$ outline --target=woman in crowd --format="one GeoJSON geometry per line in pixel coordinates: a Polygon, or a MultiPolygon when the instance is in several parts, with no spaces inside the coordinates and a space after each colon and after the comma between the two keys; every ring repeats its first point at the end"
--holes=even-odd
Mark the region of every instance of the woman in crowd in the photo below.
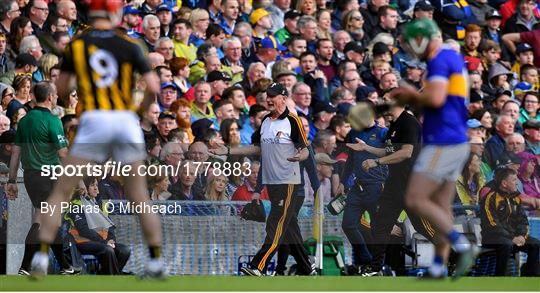
{"type": "Polygon", "coordinates": [[[17,130],[18,124],[21,120],[26,114],[27,112],[24,106],[19,106],[15,111],[11,117],[11,127],[15,130],[17,130]]]}
{"type": "Polygon", "coordinates": [[[206,10],[202,9],[194,9],[191,13],[190,17],[190,21],[193,30],[188,43],[193,44],[198,47],[204,43],[206,39],[206,31],[210,23],[210,19],[209,14],[206,10]]]}
{"type": "Polygon", "coordinates": [[[523,185],[524,193],[531,197],[540,198],[540,177],[537,173],[537,167],[538,165],[536,156],[530,153],[526,152],[522,152],[517,155],[521,158],[521,163],[518,172],[518,177],[523,185]]]}
{"type": "Polygon", "coordinates": [[[14,89],[10,86],[6,86],[2,92],[1,105],[2,110],[3,108],[3,113],[5,114],[7,108],[10,102],[14,99],[15,93],[14,89]]]}
{"type": "Polygon", "coordinates": [[[348,32],[355,41],[360,41],[363,39],[364,35],[363,27],[364,21],[363,17],[358,10],[352,10],[347,12],[343,18],[341,27],[348,32]]]}
{"type": "Polygon", "coordinates": [[[540,108],[539,103],[539,98],[537,93],[532,91],[530,91],[525,94],[523,98],[523,102],[521,106],[520,113],[518,121],[522,124],[531,119],[538,120],[537,115],[540,108]]]}
{"type": "Polygon", "coordinates": [[[10,48],[13,52],[18,53],[21,41],[25,37],[31,35],[33,31],[30,19],[23,16],[20,16],[13,20],[10,27],[10,34],[8,34],[8,41],[10,48]]]}
{"type": "Polygon", "coordinates": [[[238,124],[235,119],[226,119],[222,121],[220,128],[220,133],[222,138],[226,145],[230,146],[231,148],[234,147],[239,146],[240,142],[240,135],[239,128],[238,124]]]}
{"type": "Polygon", "coordinates": [[[487,110],[485,109],[482,109],[475,111],[471,116],[472,119],[475,119],[481,122],[482,126],[486,129],[486,140],[490,138],[492,130],[493,130],[493,121],[491,113],[487,110]]]}
{"type": "Polygon", "coordinates": [[[331,17],[331,14],[329,10],[323,9],[324,10],[319,10],[317,17],[318,26],[317,37],[320,39],[332,39],[331,17]]]}
{"type": "Polygon", "coordinates": [[[187,80],[190,74],[189,62],[186,58],[180,57],[174,57],[170,62],[170,67],[173,77],[173,81],[178,88],[178,98],[184,97],[184,96],[191,87],[191,85],[187,80]]]}
{"type": "Polygon", "coordinates": [[[18,109],[24,107],[25,104],[31,101],[32,98],[30,93],[32,84],[31,75],[17,75],[13,82],[13,87],[15,91],[15,96],[9,103],[6,109],[6,114],[11,120],[18,109]]]}
{"type": "Polygon", "coordinates": [[[317,5],[315,0],[298,0],[296,6],[296,10],[300,11],[303,15],[306,15],[315,16],[317,12],[317,5]]]}
{"type": "Polygon", "coordinates": [[[84,184],[75,193],[70,203],[73,206],[82,206],[78,209],[70,209],[66,215],[66,219],[70,225],[70,233],[74,238],[77,244],[77,247],[82,254],[86,254],[95,255],[98,259],[100,264],[98,274],[113,275],[123,274],[122,271],[128,260],[130,255],[130,249],[125,245],[116,242],[115,231],[115,225],[103,210],[103,206],[99,195],[98,182],[95,177],[88,177],[83,180],[84,184]]]}
{"type": "Polygon", "coordinates": [[[39,67],[43,75],[44,79],[45,80],[49,80],[53,82],[58,78],[58,75],[55,75],[53,80],[53,74],[55,69],[58,69],[58,74],[59,72],[59,68],[57,67],[59,63],[59,59],[58,56],[49,53],[42,56],[39,61],[40,62],[40,66],[39,67]]]}
{"type": "Polygon", "coordinates": [[[168,190],[168,189],[170,185],[169,177],[166,175],[162,175],[160,176],[156,176],[148,177],[148,183],[150,199],[153,200],[166,200],[170,198],[171,194],[168,190]]]}
{"type": "Polygon", "coordinates": [[[461,204],[466,205],[477,205],[479,198],[479,192],[481,188],[486,184],[486,180],[483,176],[480,171],[481,159],[477,154],[471,154],[463,170],[456,183],[457,194],[461,204]]]}
{"type": "Polygon", "coordinates": [[[211,176],[206,190],[205,196],[206,200],[211,201],[226,201],[229,197],[226,192],[226,186],[228,182],[227,176],[222,175],[217,176],[211,176]]]}

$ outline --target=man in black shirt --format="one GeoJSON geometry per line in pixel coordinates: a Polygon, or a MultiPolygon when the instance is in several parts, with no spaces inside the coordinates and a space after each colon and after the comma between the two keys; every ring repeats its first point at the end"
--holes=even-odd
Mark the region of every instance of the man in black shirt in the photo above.
{"type": "MultiPolygon", "coordinates": [[[[395,105],[390,111],[393,120],[385,139],[385,148],[375,148],[359,142],[355,147],[369,152],[379,157],[378,159],[367,159],[361,164],[365,171],[380,165],[389,165],[389,175],[385,182],[383,191],[379,198],[377,211],[372,219],[371,225],[374,245],[371,249],[372,257],[371,268],[364,268],[363,276],[375,276],[382,268],[387,244],[393,227],[401,212],[405,209],[404,196],[414,161],[420,149],[421,139],[421,126],[414,116],[408,112],[401,106],[395,105]]],[[[416,230],[430,240],[433,239],[434,231],[427,221],[423,221],[410,212],[408,216],[416,230]]]]}

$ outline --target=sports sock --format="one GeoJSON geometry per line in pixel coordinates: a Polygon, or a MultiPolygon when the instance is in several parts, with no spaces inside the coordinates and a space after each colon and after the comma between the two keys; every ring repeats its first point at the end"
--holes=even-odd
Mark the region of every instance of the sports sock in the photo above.
{"type": "Polygon", "coordinates": [[[432,265],[429,267],[428,271],[432,277],[440,277],[444,274],[446,270],[446,266],[443,263],[443,258],[440,256],[436,255],[434,258],[432,265]]]}
{"type": "Polygon", "coordinates": [[[470,249],[471,248],[471,244],[466,237],[462,234],[454,230],[453,230],[448,234],[448,238],[451,243],[454,250],[459,253],[470,249]]]}
{"type": "Polygon", "coordinates": [[[41,242],[40,247],[40,252],[48,254],[46,253],[48,253],[49,246],[50,245],[44,242],[41,242]]]}
{"type": "Polygon", "coordinates": [[[162,257],[161,256],[161,247],[151,246],[149,246],[149,249],[150,257],[154,259],[162,257]]]}

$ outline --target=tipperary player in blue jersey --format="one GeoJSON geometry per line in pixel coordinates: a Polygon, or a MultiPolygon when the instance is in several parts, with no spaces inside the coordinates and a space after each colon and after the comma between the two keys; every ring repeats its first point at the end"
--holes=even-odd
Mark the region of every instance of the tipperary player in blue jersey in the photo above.
{"type": "Polygon", "coordinates": [[[432,265],[428,271],[431,277],[444,277],[447,271],[446,266],[450,248],[454,249],[458,256],[454,277],[459,277],[467,272],[478,254],[478,248],[470,243],[464,236],[453,229],[452,203],[455,193],[455,182],[469,155],[469,146],[467,142],[466,128],[468,95],[469,90],[463,57],[455,51],[444,46],[439,29],[433,20],[420,19],[407,24],[402,35],[402,46],[420,59],[427,62],[427,78],[423,92],[417,92],[414,88],[402,87],[393,90],[389,95],[399,103],[420,105],[424,107],[423,138],[424,145],[415,164],[409,183],[405,199],[408,209],[430,222],[436,232],[435,257],[432,265]]]}

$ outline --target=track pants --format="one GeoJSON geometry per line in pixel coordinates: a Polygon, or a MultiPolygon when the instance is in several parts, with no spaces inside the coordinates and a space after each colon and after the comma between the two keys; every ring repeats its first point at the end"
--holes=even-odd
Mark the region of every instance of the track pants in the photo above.
{"type": "Polygon", "coordinates": [[[122,274],[122,271],[128,260],[130,255],[130,250],[125,244],[115,243],[115,249],[106,244],[93,241],[89,242],[81,243],[77,244],[77,247],[82,254],[88,254],[96,256],[98,259],[100,264],[100,268],[98,273],[104,275],[115,275],[122,274]]]}
{"type": "Polygon", "coordinates": [[[540,241],[535,238],[529,236],[526,240],[525,245],[519,247],[513,244],[511,239],[488,239],[481,245],[486,248],[492,248],[496,250],[496,263],[495,276],[506,276],[507,272],[508,262],[513,252],[522,251],[527,253],[527,261],[523,266],[521,270],[522,276],[540,276],[539,252],[540,248],[540,241]]]}
{"type": "MultiPolygon", "coordinates": [[[[278,248],[277,262],[276,269],[276,273],[278,273],[283,274],[286,269],[286,265],[288,258],[290,254],[290,248],[288,244],[284,242],[278,248]]],[[[298,195],[293,198],[294,208],[296,214],[296,218],[298,218],[298,215],[301,208],[303,204],[305,197],[306,196],[300,196],[298,195]]]]}
{"type": "MultiPolygon", "coordinates": [[[[400,214],[405,209],[404,194],[406,190],[406,186],[397,186],[393,183],[387,183],[379,199],[377,210],[371,222],[373,241],[371,248],[372,256],[371,266],[374,271],[380,271],[384,263],[386,247],[391,237],[390,233],[400,214]]],[[[407,213],[408,217],[413,225],[416,231],[433,243],[435,231],[429,222],[418,217],[411,213],[407,213]]]]}
{"type": "Polygon", "coordinates": [[[303,241],[297,219],[297,214],[295,211],[294,199],[299,185],[287,184],[281,184],[279,185],[266,185],[271,205],[271,209],[266,222],[266,237],[262,246],[250,263],[251,267],[259,270],[265,274],[267,265],[277,251],[280,244],[284,243],[289,245],[291,255],[296,259],[299,273],[311,270],[308,255],[303,245],[303,241]]]}

